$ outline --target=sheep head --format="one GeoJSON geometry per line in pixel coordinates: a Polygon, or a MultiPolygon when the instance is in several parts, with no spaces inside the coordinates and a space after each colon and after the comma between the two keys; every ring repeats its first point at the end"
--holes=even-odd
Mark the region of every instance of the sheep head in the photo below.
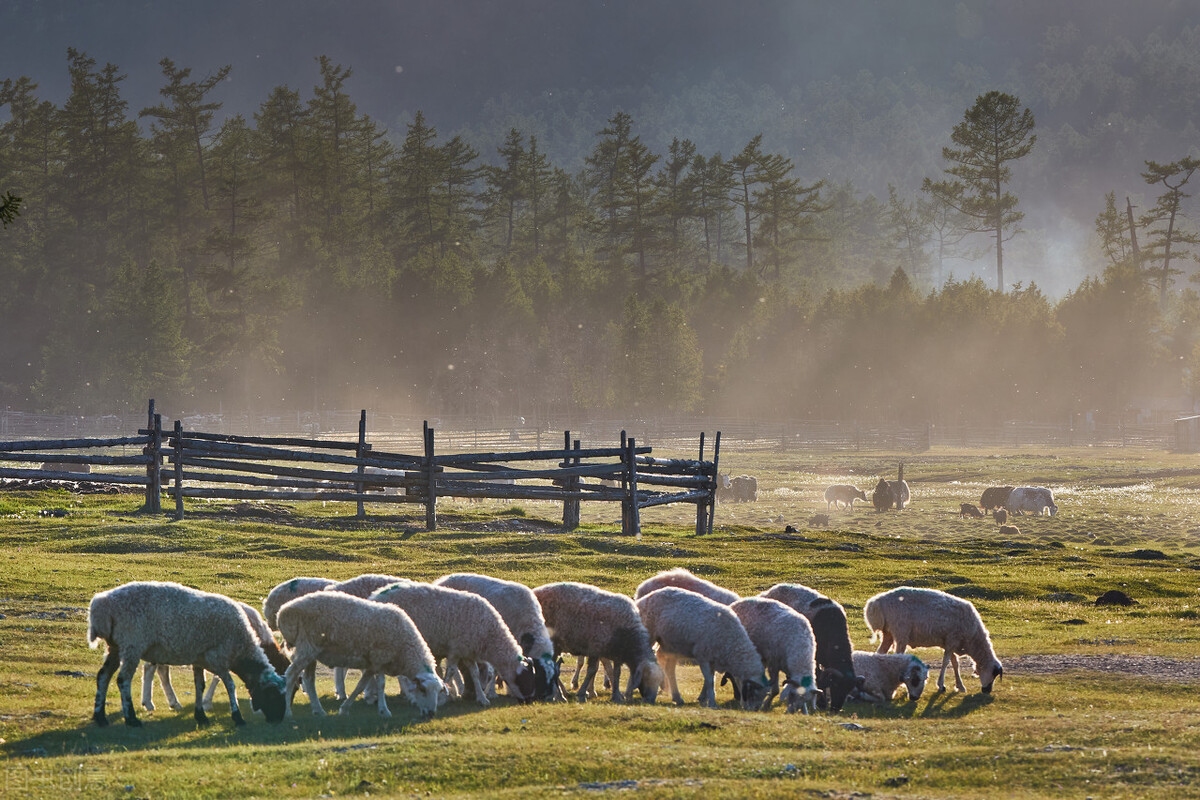
{"type": "Polygon", "coordinates": [[[632,680],[632,684],[638,687],[644,701],[651,704],[655,703],[657,695],[664,681],[664,673],[656,661],[644,661],[636,667],[632,680]]]}
{"type": "Polygon", "coordinates": [[[247,683],[251,698],[251,706],[253,710],[262,711],[268,722],[273,723],[278,723],[282,721],[286,712],[285,685],[284,679],[273,671],[264,669],[255,680],[247,683]]]}
{"type": "Polygon", "coordinates": [[[448,690],[440,678],[431,671],[423,671],[414,677],[399,675],[398,682],[404,695],[418,710],[422,718],[427,719],[433,717],[439,705],[445,702],[449,695],[448,690]]]}
{"type": "Polygon", "coordinates": [[[979,670],[979,675],[982,686],[982,692],[987,693],[991,693],[995,679],[1001,678],[1003,674],[1003,668],[1001,662],[994,660],[991,663],[979,670]]]}

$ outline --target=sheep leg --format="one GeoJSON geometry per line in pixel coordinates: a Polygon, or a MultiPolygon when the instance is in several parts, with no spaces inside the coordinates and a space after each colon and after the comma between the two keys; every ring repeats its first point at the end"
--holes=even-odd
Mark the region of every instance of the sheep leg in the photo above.
{"type": "Polygon", "coordinates": [[[589,656],[587,659],[587,668],[586,675],[577,694],[577,700],[582,703],[587,701],[590,694],[594,694],[593,689],[593,683],[600,666],[600,659],[594,656],[589,656]]]}
{"type": "Polygon", "coordinates": [[[767,688],[767,692],[760,706],[760,710],[765,711],[769,711],[773,704],[774,699],[778,695],[780,690],[779,683],[779,671],[773,670],[769,672],[769,684],[767,688]]]}
{"type": "Polygon", "coordinates": [[[97,674],[97,691],[94,706],[93,720],[101,727],[108,725],[105,709],[107,691],[112,677],[118,668],[120,663],[119,653],[116,646],[110,644],[106,658],[97,674]]]}
{"type": "MultiPolygon", "coordinates": [[[[490,701],[487,696],[480,678],[477,663],[473,660],[465,661],[466,673],[474,683],[476,699],[480,705],[485,707],[490,706],[490,701]]],[[[464,667],[460,662],[459,666],[460,670],[464,667]]]]}
{"type": "MultiPolygon", "coordinates": [[[[246,724],[244,719],[240,712],[236,695],[236,687],[231,674],[227,670],[217,674],[228,693],[231,715],[236,726],[242,726],[246,724]]],[[[203,680],[203,675],[201,671],[201,680],[203,680]]]]}
{"type": "Polygon", "coordinates": [[[571,683],[571,688],[573,691],[579,689],[580,677],[585,664],[585,656],[578,656],[577,659],[576,666],[571,683]]]}
{"type": "Polygon", "coordinates": [[[951,651],[948,651],[950,662],[953,667],[956,687],[956,691],[966,693],[966,688],[961,678],[959,660],[956,654],[951,651]]]}
{"type": "Polygon", "coordinates": [[[343,667],[336,667],[334,670],[335,696],[339,701],[344,701],[347,697],[345,684],[347,669],[343,667]]]}
{"type": "MultiPolygon", "coordinates": [[[[944,680],[947,667],[950,663],[954,655],[947,649],[944,653],[943,663],[939,675],[937,683],[938,691],[940,693],[945,692],[945,682],[944,680]]],[[[955,663],[955,671],[957,674],[957,663],[955,663]]]]}
{"type": "Polygon", "coordinates": [[[194,716],[198,725],[206,726],[210,723],[203,707],[202,698],[204,692],[206,679],[204,669],[199,666],[193,666],[193,674],[195,689],[195,705],[194,716]]]}
{"type": "Polygon", "coordinates": [[[375,673],[364,670],[361,678],[353,690],[347,697],[339,709],[339,715],[345,715],[350,713],[350,709],[355,699],[369,686],[375,689],[377,704],[381,716],[390,718],[391,714],[387,707],[386,700],[380,701],[384,693],[378,690],[378,680],[375,673]]]}
{"type": "MultiPolygon", "coordinates": [[[[620,675],[622,667],[619,662],[613,662],[612,668],[611,681],[612,691],[611,702],[620,703],[624,701],[620,691],[620,675]]],[[[633,687],[632,684],[632,673],[630,679],[630,685],[628,688],[627,697],[632,698],[633,687]]]]}
{"type": "Polygon", "coordinates": [[[887,653],[894,643],[894,640],[891,634],[885,630],[882,634],[880,645],[877,649],[876,653],[887,653]]]}
{"type": "Polygon", "coordinates": [[[139,727],[143,725],[136,715],[132,699],[131,686],[133,676],[136,672],[141,660],[140,658],[122,659],[121,665],[117,672],[116,678],[121,700],[123,713],[126,725],[132,727],[139,727]]]}
{"type": "Polygon", "coordinates": [[[169,666],[165,665],[159,665],[157,672],[163,691],[169,706],[172,710],[177,711],[182,710],[182,705],[175,694],[170,678],[169,666]]]}
{"type": "Polygon", "coordinates": [[[698,699],[698,703],[713,708],[717,707],[715,696],[715,682],[713,669],[710,663],[705,661],[698,661],[704,680],[703,687],[698,699]]]}
{"type": "Polygon", "coordinates": [[[678,689],[675,670],[676,666],[676,660],[674,656],[659,651],[657,655],[657,659],[663,671],[665,680],[670,690],[673,702],[677,705],[683,705],[684,701],[678,689]]]}
{"type": "Polygon", "coordinates": [[[203,697],[203,704],[206,712],[212,712],[213,708],[216,689],[219,683],[219,678],[215,676],[209,681],[203,697]]]}
{"type": "Polygon", "coordinates": [[[315,685],[315,661],[309,669],[305,670],[303,677],[303,684],[306,695],[308,695],[312,709],[312,714],[323,717],[326,713],[320,701],[315,685]]]}
{"type": "Polygon", "coordinates": [[[298,685],[303,685],[304,691],[308,695],[314,714],[323,715],[324,711],[315,692],[315,669],[317,649],[310,645],[300,644],[293,652],[291,664],[285,673],[285,718],[292,718],[292,701],[298,685]]]}
{"type": "Polygon", "coordinates": [[[144,664],[142,679],[142,707],[150,712],[155,710],[152,698],[153,679],[157,666],[148,662],[144,664]]]}

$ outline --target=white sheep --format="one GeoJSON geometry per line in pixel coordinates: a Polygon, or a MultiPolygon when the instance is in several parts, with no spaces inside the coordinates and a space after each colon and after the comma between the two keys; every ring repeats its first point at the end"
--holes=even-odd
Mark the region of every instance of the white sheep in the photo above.
{"type": "Polygon", "coordinates": [[[834,508],[849,507],[852,511],[855,500],[868,501],[867,493],[852,485],[844,484],[836,484],[828,487],[823,494],[827,504],[827,510],[834,508]]]}
{"type": "Polygon", "coordinates": [[[1012,514],[1027,514],[1040,515],[1045,511],[1051,516],[1055,516],[1058,508],[1054,501],[1052,490],[1042,487],[1021,486],[1013,489],[1004,504],[1008,512],[1012,514]]]}
{"type": "Polygon", "coordinates": [[[320,591],[338,582],[327,578],[305,577],[297,577],[279,584],[270,591],[263,602],[263,615],[268,625],[273,629],[277,629],[277,614],[280,607],[285,603],[296,598],[315,591],[320,591]]]}
{"type": "Polygon", "coordinates": [[[285,712],[284,684],[265,655],[239,603],[223,595],[204,592],[169,582],[132,582],[94,595],[89,606],[87,640],[93,649],[103,640],[107,645],[107,656],[97,676],[97,688],[93,718],[100,726],[106,725],[105,702],[110,679],[116,673],[125,721],[129,726],[139,726],[131,695],[131,680],[142,659],[158,664],[192,665],[196,691],[195,719],[201,726],[209,722],[201,705],[205,669],[219,676],[229,695],[231,715],[236,725],[245,724],[238,707],[231,671],[247,685],[253,709],[261,709],[269,722],[280,722],[285,712]]]}
{"type": "Polygon", "coordinates": [[[402,580],[385,587],[370,596],[373,602],[393,604],[401,608],[411,617],[436,659],[445,658],[448,665],[455,665],[461,671],[465,670],[473,682],[477,701],[485,707],[490,704],[478,671],[477,662],[487,662],[492,665],[497,677],[507,685],[510,695],[521,701],[533,699],[535,684],[532,662],[522,654],[519,645],[494,607],[479,595],[433,584],[402,580]]]}
{"type": "Polygon", "coordinates": [[[894,642],[897,653],[903,653],[907,647],[941,647],[944,651],[943,661],[938,680],[938,692],[945,691],[944,679],[947,666],[953,664],[957,691],[965,691],[959,669],[958,654],[969,654],[977,664],[983,692],[990,693],[995,679],[1002,676],[1003,668],[994,651],[989,634],[973,604],[968,601],[938,590],[903,586],[875,595],[864,604],[864,618],[869,630],[883,634],[878,652],[886,654],[894,642]]]}
{"type": "MultiPolygon", "coordinates": [[[[276,672],[282,677],[290,664],[290,660],[280,650],[267,623],[257,610],[245,603],[239,603],[241,608],[267,658],[276,672]]],[[[158,674],[164,694],[171,709],[177,711],[182,708],[173,689],[170,677],[169,665],[164,664],[158,665],[147,662],[144,666],[142,682],[142,704],[144,708],[151,711],[155,709],[152,699],[153,677],[158,674]]],[[[207,713],[212,710],[215,691],[219,681],[215,676],[209,683],[203,699],[203,708],[207,713]]]]}
{"type": "MultiPolygon", "coordinates": [[[[368,573],[326,586],[326,590],[339,592],[364,599],[379,589],[402,579],[396,576],[382,574],[368,573]]],[[[345,667],[336,667],[334,671],[335,697],[340,701],[345,701],[347,697],[346,686],[346,677],[347,671],[345,667]]],[[[367,685],[365,699],[369,702],[375,701],[373,685],[367,685]]]]}
{"type": "Polygon", "coordinates": [[[691,659],[697,663],[705,677],[698,703],[716,708],[714,670],[725,673],[736,681],[740,689],[742,708],[751,708],[758,704],[768,684],[761,658],[737,616],[729,607],[698,594],[678,587],[668,586],[645,595],[635,602],[652,641],[658,646],[658,659],[675,704],[683,704],[674,672],[679,659],[691,659]]]}
{"type": "Polygon", "coordinates": [[[534,698],[542,700],[552,699],[558,689],[559,668],[554,656],[554,648],[541,607],[531,588],[521,583],[473,573],[452,573],[436,579],[434,584],[477,594],[489,602],[499,613],[525,655],[533,659],[536,686],[534,698]]]}
{"type": "Polygon", "coordinates": [[[741,598],[729,607],[736,614],[761,657],[769,679],[768,691],[762,702],[762,710],[769,710],[776,695],[780,694],[779,675],[784,674],[785,684],[781,698],[789,714],[802,709],[806,715],[813,710],[820,692],[816,685],[815,641],[810,623],[802,614],[778,601],[762,597],[741,598]]]}
{"type": "Polygon", "coordinates": [[[587,659],[588,669],[586,678],[577,695],[579,702],[585,702],[590,693],[600,661],[611,662],[612,702],[632,701],[634,689],[638,689],[646,702],[654,703],[664,676],[656,660],[652,642],[635,604],[629,597],[586,584],[573,582],[559,582],[536,587],[533,592],[541,606],[557,653],[568,652],[587,659]],[[629,668],[630,676],[626,692],[622,695],[620,688],[620,671],[623,664],[629,668]]]}
{"type": "Polygon", "coordinates": [[[859,694],[862,699],[878,703],[889,702],[901,684],[906,687],[909,700],[914,701],[920,698],[928,676],[929,668],[919,657],[910,653],[878,653],[855,650],[852,655],[856,675],[863,679],[859,694]]]}
{"type": "Polygon", "coordinates": [[[292,663],[286,674],[286,716],[291,717],[291,698],[301,680],[314,714],[325,715],[314,685],[313,676],[317,663],[364,670],[362,678],[342,705],[338,713],[346,714],[359,693],[369,685],[375,685],[377,709],[382,717],[391,717],[379,676],[395,675],[405,697],[416,706],[423,717],[431,717],[446,694],[446,687],[435,672],[436,662],[414,623],[401,609],[337,592],[322,591],[303,596],[287,603],[279,610],[278,619],[281,633],[292,651],[292,663]]]}
{"type": "Polygon", "coordinates": [[[737,593],[697,576],[685,568],[678,567],[673,569],[660,572],[639,584],[634,593],[635,600],[661,588],[668,587],[680,588],[699,594],[727,606],[740,598],[737,593]]]}
{"type": "Polygon", "coordinates": [[[816,642],[816,660],[818,668],[818,687],[827,693],[829,708],[835,712],[841,709],[847,697],[859,687],[852,660],[852,646],[849,636],[847,618],[843,607],[820,592],[799,584],[781,582],[762,592],[760,596],[780,601],[805,616],[810,622],[816,642]]]}

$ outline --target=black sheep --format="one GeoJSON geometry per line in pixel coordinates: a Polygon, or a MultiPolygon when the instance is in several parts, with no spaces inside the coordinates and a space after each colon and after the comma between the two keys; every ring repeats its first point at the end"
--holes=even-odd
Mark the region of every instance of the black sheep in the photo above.
{"type": "Polygon", "coordinates": [[[876,511],[883,511],[892,507],[895,502],[895,497],[892,488],[887,480],[881,478],[873,491],[871,500],[876,511]]]}

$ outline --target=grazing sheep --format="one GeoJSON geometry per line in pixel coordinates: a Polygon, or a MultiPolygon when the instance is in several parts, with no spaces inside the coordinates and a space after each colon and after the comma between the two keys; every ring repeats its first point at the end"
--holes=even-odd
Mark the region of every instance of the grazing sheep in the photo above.
{"type": "Polygon", "coordinates": [[[1018,526],[1012,525],[1001,525],[999,529],[999,534],[1002,536],[1019,536],[1021,532],[1018,526]]]}
{"type": "MultiPolygon", "coordinates": [[[[404,470],[380,468],[367,465],[364,469],[364,474],[387,480],[406,478],[409,473],[404,470]]],[[[415,487],[405,487],[400,485],[376,484],[366,487],[365,492],[376,492],[380,491],[387,496],[396,496],[402,494],[414,494],[416,491],[415,487]]]]}
{"type": "Polygon", "coordinates": [[[135,713],[131,693],[131,679],[142,659],[158,664],[192,665],[196,694],[195,720],[202,725],[209,723],[201,704],[205,669],[219,676],[228,693],[232,718],[237,725],[243,725],[231,672],[247,684],[253,709],[261,709],[269,722],[279,722],[285,714],[284,681],[278,676],[261,647],[240,604],[224,595],[209,593],[166,582],[131,582],[94,595],[89,606],[87,640],[93,649],[103,640],[107,646],[107,656],[97,676],[97,688],[93,718],[99,726],[107,725],[105,702],[109,682],[116,672],[125,723],[130,726],[142,725],[135,713]]]}
{"type": "Polygon", "coordinates": [[[521,647],[523,654],[533,659],[535,678],[535,699],[548,700],[553,698],[558,688],[559,668],[554,656],[554,648],[543,614],[543,610],[531,589],[524,584],[473,573],[455,573],[439,577],[434,584],[477,594],[487,600],[498,612],[521,647]]]}
{"type": "MultiPolygon", "coordinates": [[[[279,676],[283,677],[291,661],[280,650],[267,623],[257,610],[245,603],[239,603],[264,653],[279,676]]],[[[177,711],[182,708],[174,691],[170,678],[169,666],[165,664],[158,665],[147,662],[144,666],[142,682],[142,704],[144,708],[151,711],[155,709],[152,699],[153,677],[157,673],[169,706],[173,710],[177,711]]],[[[203,705],[204,711],[212,711],[214,693],[219,682],[215,676],[204,695],[203,705]]]]}
{"type": "Polygon", "coordinates": [[[840,711],[848,695],[859,687],[852,660],[852,649],[845,612],[841,605],[817,591],[799,584],[780,583],[763,592],[759,596],[779,601],[805,616],[811,624],[816,644],[817,684],[826,694],[829,707],[834,712],[840,711]]]}
{"type": "Polygon", "coordinates": [[[298,577],[278,584],[269,592],[263,603],[263,615],[268,625],[273,629],[277,629],[277,614],[280,607],[287,602],[309,593],[322,590],[338,582],[326,578],[298,577]]]}
{"type": "Polygon", "coordinates": [[[652,642],[634,602],[626,596],[585,584],[573,582],[558,582],[537,587],[533,591],[542,608],[557,653],[568,652],[587,659],[587,675],[577,695],[578,702],[585,702],[590,694],[599,663],[604,660],[612,663],[611,685],[613,702],[632,701],[634,689],[638,689],[646,702],[653,703],[663,682],[663,673],[656,660],[652,642]],[[620,671],[623,664],[629,668],[630,677],[624,696],[620,690],[620,671]]]}
{"type": "Polygon", "coordinates": [[[827,503],[827,510],[834,508],[840,509],[843,505],[852,509],[855,499],[866,501],[868,500],[866,492],[852,485],[842,484],[830,485],[825,491],[824,498],[827,503]]]}
{"type": "Polygon", "coordinates": [[[756,477],[747,475],[733,476],[726,474],[718,474],[716,489],[716,502],[756,502],[758,494],[758,485],[756,477]]]}
{"type": "Polygon", "coordinates": [[[758,706],[767,683],[761,658],[736,614],[727,606],[685,589],[669,586],[649,593],[635,602],[651,639],[658,647],[658,658],[675,703],[683,704],[674,672],[679,659],[692,659],[698,664],[704,677],[704,685],[697,702],[712,708],[717,707],[715,693],[714,670],[729,674],[740,687],[741,704],[744,709],[758,706]]]}
{"type": "Polygon", "coordinates": [[[411,617],[436,659],[442,659],[469,675],[475,690],[476,700],[483,706],[491,705],[478,671],[477,662],[488,662],[495,670],[496,676],[508,686],[509,694],[519,701],[532,700],[536,688],[532,662],[522,654],[520,647],[498,612],[488,601],[476,594],[433,584],[403,580],[384,587],[370,596],[372,601],[397,605],[411,617]]]}
{"type": "Polygon", "coordinates": [[[685,568],[678,567],[670,570],[663,571],[644,581],[637,587],[634,593],[635,600],[661,588],[670,586],[687,590],[704,596],[711,600],[728,606],[740,597],[737,593],[697,576],[685,568]]]}
{"type": "Polygon", "coordinates": [[[43,471],[62,472],[85,474],[91,473],[91,464],[78,461],[65,461],[63,462],[45,462],[40,465],[39,469],[43,471]]]}
{"type": "Polygon", "coordinates": [[[891,485],[886,479],[881,478],[874,488],[871,498],[872,503],[876,511],[879,512],[892,508],[896,501],[891,485]]]}
{"type": "Polygon", "coordinates": [[[960,503],[960,518],[984,518],[984,513],[977,506],[971,503],[960,503]]]}
{"type": "Polygon", "coordinates": [[[992,512],[993,520],[1002,526],[1006,524],[1008,520],[1008,510],[1002,507],[992,512]]]}
{"type": "MultiPolygon", "coordinates": [[[[367,573],[344,581],[338,582],[325,588],[330,591],[335,591],[364,599],[368,598],[375,591],[402,579],[396,576],[381,574],[367,573]]],[[[345,701],[347,696],[346,689],[346,668],[339,666],[334,668],[335,697],[340,701],[345,701]]],[[[369,701],[374,700],[373,691],[373,686],[367,685],[365,698],[369,701]]]]}
{"type": "Polygon", "coordinates": [[[973,604],[968,601],[935,589],[900,587],[873,596],[864,606],[864,618],[869,630],[883,634],[878,653],[887,653],[894,642],[897,653],[903,653],[907,647],[942,647],[944,651],[943,663],[938,681],[938,692],[945,691],[944,677],[947,665],[953,664],[957,691],[965,691],[959,670],[958,654],[969,654],[977,664],[983,693],[990,693],[995,679],[1002,676],[1003,668],[993,649],[989,634],[973,604]]]}
{"type": "Polygon", "coordinates": [[[862,699],[878,703],[889,702],[901,684],[906,687],[909,701],[919,700],[927,679],[929,667],[914,654],[875,653],[855,650],[852,655],[855,671],[863,680],[859,694],[862,699]]]}
{"type": "Polygon", "coordinates": [[[775,697],[780,692],[779,675],[784,674],[785,684],[781,698],[788,714],[802,709],[806,715],[813,710],[820,692],[816,685],[815,640],[809,621],[800,613],[778,601],[762,597],[751,597],[737,600],[729,607],[738,617],[762,659],[769,681],[768,691],[762,702],[761,710],[769,710],[775,697]]]}
{"type": "Polygon", "coordinates": [[[1004,505],[1010,514],[1022,515],[1027,513],[1040,516],[1044,510],[1051,516],[1055,516],[1058,509],[1055,503],[1052,490],[1044,487],[1032,487],[1024,486],[1014,488],[1004,505]]]}
{"type": "Polygon", "coordinates": [[[1003,508],[1009,496],[1015,487],[1011,486],[1002,486],[998,487],[990,487],[984,490],[981,496],[980,506],[983,510],[988,511],[997,508],[1003,508]]]}
{"type": "Polygon", "coordinates": [[[284,605],[278,613],[280,631],[292,651],[292,663],[286,674],[287,701],[286,716],[291,717],[291,699],[301,679],[314,714],[325,715],[313,681],[316,663],[364,670],[362,678],[340,707],[339,714],[346,714],[359,693],[370,684],[376,689],[376,703],[380,716],[391,717],[379,676],[396,675],[403,694],[427,718],[435,713],[440,700],[447,695],[445,686],[435,672],[436,662],[413,621],[401,609],[338,592],[323,591],[303,596],[284,605]]]}

